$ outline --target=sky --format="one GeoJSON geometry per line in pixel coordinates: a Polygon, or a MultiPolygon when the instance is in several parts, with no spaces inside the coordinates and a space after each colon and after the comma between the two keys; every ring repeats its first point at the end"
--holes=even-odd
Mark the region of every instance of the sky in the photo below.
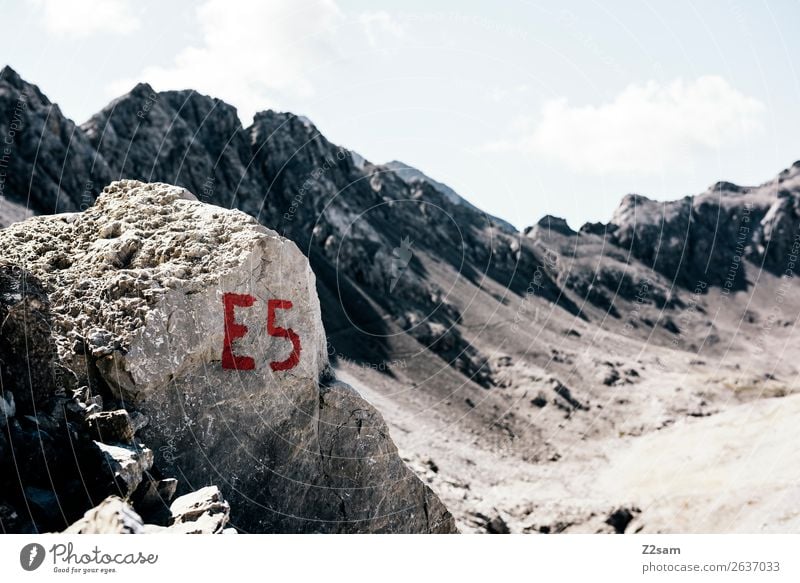
{"type": "Polygon", "coordinates": [[[256,111],[270,108],[305,115],[331,140],[377,163],[398,159],[447,184],[477,206],[524,229],[546,214],[565,217],[575,229],[587,221],[608,221],[624,193],[638,193],[664,201],[698,193],[720,179],[744,185],[763,183],[800,158],[800,1],[625,1],[525,2],[303,0],[166,2],[150,0],[0,0],[1,64],[9,64],[79,123],[142,80],[159,90],[192,88],[235,105],[245,127],[256,111]]]}

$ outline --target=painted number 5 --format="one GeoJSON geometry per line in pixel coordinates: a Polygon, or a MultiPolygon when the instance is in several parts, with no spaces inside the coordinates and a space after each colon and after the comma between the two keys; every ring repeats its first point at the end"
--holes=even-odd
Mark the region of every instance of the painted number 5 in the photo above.
{"type": "MultiPolygon", "coordinates": [[[[255,369],[255,360],[251,357],[234,354],[232,345],[233,341],[244,336],[248,331],[248,327],[237,322],[235,318],[235,307],[249,308],[256,302],[255,298],[248,294],[227,293],[223,295],[224,313],[224,338],[222,356],[222,369],[251,370],[255,369]]],[[[291,310],[293,306],[290,300],[272,299],[267,302],[267,331],[270,336],[287,339],[291,342],[292,350],[286,360],[269,362],[272,371],[285,371],[294,368],[299,362],[301,350],[301,344],[299,336],[290,328],[283,328],[275,324],[276,310],[291,310]]]]}
{"type": "Polygon", "coordinates": [[[301,345],[299,336],[290,328],[286,329],[275,325],[275,311],[279,309],[284,310],[290,310],[293,306],[292,302],[288,300],[268,299],[267,330],[270,336],[285,338],[290,340],[292,345],[292,351],[288,357],[282,361],[274,361],[270,362],[270,366],[273,371],[283,371],[292,369],[298,364],[301,350],[301,345]]]}

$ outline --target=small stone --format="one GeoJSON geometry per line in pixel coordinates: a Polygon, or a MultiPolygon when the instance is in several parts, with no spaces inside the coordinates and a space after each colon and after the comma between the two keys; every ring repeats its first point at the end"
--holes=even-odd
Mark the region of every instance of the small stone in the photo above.
{"type": "Polygon", "coordinates": [[[548,402],[546,395],[541,391],[531,400],[531,404],[539,408],[542,408],[546,406],[548,402]]]}
{"type": "Polygon", "coordinates": [[[102,501],[98,506],[87,511],[82,518],[66,529],[63,533],[70,534],[140,534],[144,532],[144,525],[140,516],[130,506],[117,496],[111,496],[102,501]]]}
{"type": "Polygon", "coordinates": [[[510,532],[509,528],[507,524],[503,518],[499,514],[492,517],[486,525],[486,531],[491,534],[509,534],[510,532]]]}
{"type": "Polygon", "coordinates": [[[147,426],[149,422],[149,417],[138,411],[133,411],[130,415],[131,422],[135,433],[147,426]]]}
{"type": "Polygon", "coordinates": [[[157,487],[157,492],[160,498],[166,502],[170,501],[174,496],[177,490],[178,481],[174,478],[167,478],[159,481],[157,487]]]}
{"type": "Polygon", "coordinates": [[[94,403],[92,405],[86,406],[84,410],[84,414],[85,416],[89,416],[93,414],[98,413],[102,411],[102,408],[98,405],[94,403]]]}
{"type": "Polygon", "coordinates": [[[0,428],[5,427],[8,419],[14,417],[16,413],[16,407],[13,394],[7,391],[4,395],[0,395],[0,428]]]}
{"type": "Polygon", "coordinates": [[[598,374],[598,379],[603,385],[608,386],[614,385],[618,381],[620,380],[620,375],[616,368],[607,368],[598,374]]]}
{"type": "Polygon", "coordinates": [[[116,483],[125,497],[129,496],[137,489],[143,478],[144,472],[152,467],[153,461],[153,451],[140,444],[136,446],[130,445],[110,445],[95,441],[95,446],[100,450],[107,468],[112,474],[116,483]]]}
{"type": "Polygon", "coordinates": [[[146,472],[140,485],[132,499],[137,509],[140,509],[145,516],[150,520],[149,514],[156,513],[160,514],[166,508],[170,501],[174,496],[177,489],[177,480],[173,478],[158,480],[152,477],[151,473],[146,472]]]}
{"type": "Polygon", "coordinates": [[[132,443],[135,431],[129,415],[127,411],[123,409],[111,411],[94,413],[86,417],[86,423],[94,438],[104,443],[132,443]]]}
{"type": "Polygon", "coordinates": [[[191,533],[213,534],[222,532],[229,519],[230,511],[230,506],[224,499],[218,487],[214,486],[208,486],[177,498],[170,507],[173,519],[173,523],[171,527],[182,532],[191,533]]]}
{"type": "Polygon", "coordinates": [[[72,391],[72,398],[77,401],[85,403],[91,394],[91,389],[87,386],[81,386],[76,389],[72,391]]]}
{"type": "Polygon", "coordinates": [[[214,511],[224,511],[228,506],[217,486],[208,486],[177,498],[170,507],[173,517],[176,522],[194,520],[205,512],[214,511]]]}
{"type": "Polygon", "coordinates": [[[611,526],[617,534],[623,534],[632,520],[634,519],[635,515],[641,512],[638,508],[619,508],[610,513],[610,514],[605,521],[605,523],[611,526]]]}

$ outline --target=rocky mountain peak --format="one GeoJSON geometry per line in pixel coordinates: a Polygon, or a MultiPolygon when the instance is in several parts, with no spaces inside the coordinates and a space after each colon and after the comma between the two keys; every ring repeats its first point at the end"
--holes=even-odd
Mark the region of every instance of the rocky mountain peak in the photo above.
{"type": "Polygon", "coordinates": [[[577,234],[568,224],[564,218],[557,217],[550,215],[545,215],[536,223],[536,232],[543,231],[547,233],[557,233],[562,235],[571,236],[577,234]]]}
{"type": "Polygon", "coordinates": [[[19,204],[35,213],[49,213],[74,210],[90,206],[99,192],[110,180],[110,172],[105,160],[98,156],[84,134],[35,86],[21,79],[13,69],[6,67],[0,77],[0,133],[8,140],[3,162],[8,177],[3,186],[3,195],[12,202],[19,204]]]}
{"type": "Polygon", "coordinates": [[[745,187],[740,186],[730,182],[724,181],[719,181],[709,187],[708,192],[723,193],[746,193],[749,189],[745,187]]]}
{"type": "Polygon", "coordinates": [[[45,96],[35,84],[29,83],[22,78],[14,69],[7,65],[0,71],[0,93],[4,90],[9,91],[13,91],[17,96],[22,95],[34,98],[35,100],[43,105],[51,106],[52,104],[49,99],[45,96]]]}

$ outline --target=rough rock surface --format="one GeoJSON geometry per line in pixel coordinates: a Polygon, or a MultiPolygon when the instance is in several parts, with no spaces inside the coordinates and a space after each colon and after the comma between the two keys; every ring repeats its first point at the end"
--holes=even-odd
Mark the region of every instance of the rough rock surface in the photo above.
{"type": "Polygon", "coordinates": [[[132,443],[136,429],[132,423],[130,414],[126,410],[122,409],[121,410],[93,413],[86,418],[86,422],[89,430],[93,432],[96,438],[103,443],[132,443]]]}
{"type": "Polygon", "coordinates": [[[144,534],[144,524],[141,516],[122,499],[116,496],[111,496],[95,507],[87,511],[83,517],[65,530],[64,534],[144,534]]]}
{"type": "Polygon", "coordinates": [[[139,444],[129,446],[120,444],[112,445],[96,442],[98,448],[104,464],[112,475],[121,493],[126,497],[132,495],[140,485],[146,471],[152,467],[154,458],[152,450],[139,444]]]}
{"type": "Polygon", "coordinates": [[[124,96],[115,100],[85,123],[81,128],[97,153],[113,170],[115,176],[151,182],[156,180],[184,186],[204,202],[211,202],[227,208],[238,208],[257,217],[262,209],[263,189],[247,171],[250,153],[249,137],[242,127],[233,106],[190,90],[155,92],[148,84],[140,83],[124,96]]]}
{"type": "MultiPolygon", "coordinates": [[[[26,270],[2,262],[0,266],[0,309],[3,323],[0,347],[0,369],[3,389],[0,393],[0,532],[30,533],[60,530],[84,514],[86,509],[112,495],[130,497],[138,514],[158,523],[164,520],[162,509],[174,495],[176,480],[168,478],[156,480],[149,472],[153,463],[153,452],[134,439],[135,433],[143,427],[143,414],[134,414],[135,424],[126,410],[117,408],[119,404],[101,383],[93,383],[96,392],[87,385],[79,385],[77,374],[58,359],[52,330],[53,320],[48,296],[40,282],[26,270]]],[[[100,530],[135,532],[122,517],[111,525],[108,512],[100,508],[93,521],[100,530]]]]}
{"type": "Polygon", "coordinates": [[[413,187],[416,183],[425,183],[431,186],[444,196],[450,202],[456,205],[462,205],[467,207],[479,214],[486,215],[492,224],[505,231],[513,233],[517,230],[509,223],[500,218],[488,215],[470,203],[449,186],[432,178],[419,170],[400,161],[394,160],[380,166],[379,168],[391,171],[401,178],[402,180],[413,187]]]}
{"type": "Polygon", "coordinates": [[[86,512],[83,517],[68,527],[63,533],[70,534],[235,534],[236,530],[226,526],[230,518],[230,507],[217,487],[205,487],[177,499],[170,507],[166,525],[148,523],[129,503],[117,496],[110,496],[86,512]]]}
{"type": "Polygon", "coordinates": [[[787,268],[787,259],[800,231],[800,205],[798,195],[800,188],[800,161],[795,163],[772,180],[756,187],[743,187],[726,182],[718,182],[700,195],[670,202],[657,202],[640,195],[628,195],[622,201],[607,228],[611,241],[618,246],[629,249],[636,258],[678,284],[691,289],[700,281],[734,292],[747,288],[757,274],[747,277],[753,268],[746,267],[745,260],[779,275],[787,268]]]}
{"type": "Polygon", "coordinates": [[[38,279],[17,266],[0,263],[0,377],[3,389],[15,396],[16,406],[20,413],[29,414],[35,413],[34,403],[54,394],[56,385],[55,349],[50,334],[51,320],[49,300],[38,279]],[[28,366],[29,360],[35,362],[36,366],[28,366]]]}
{"type": "Polygon", "coordinates": [[[230,517],[230,506],[224,499],[219,489],[215,486],[209,486],[180,497],[174,501],[170,507],[171,519],[170,529],[175,532],[179,531],[188,534],[220,534],[225,529],[230,517]]]}
{"type": "MultiPolygon", "coordinates": [[[[141,439],[153,450],[160,471],[185,476],[191,486],[218,482],[234,510],[232,522],[239,530],[265,532],[453,532],[453,518],[400,459],[379,414],[356,393],[330,381],[325,338],[312,271],[296,245],[261,226],[244,213],[203,204],[181,187],[122,180],[107,187],[94,206],[82,213],[33,218],[0,231],[0,258],[36,273],[51,304],[53,338],[60,364],[74,372],[77,384],[107,386],[114,398],[146,415],[150,421],[140,432],[141,439]]],[[[136,446],[97,445],[120,466],[113,471],[129,495],[138,485],[150,462],[136,446]]]]}

